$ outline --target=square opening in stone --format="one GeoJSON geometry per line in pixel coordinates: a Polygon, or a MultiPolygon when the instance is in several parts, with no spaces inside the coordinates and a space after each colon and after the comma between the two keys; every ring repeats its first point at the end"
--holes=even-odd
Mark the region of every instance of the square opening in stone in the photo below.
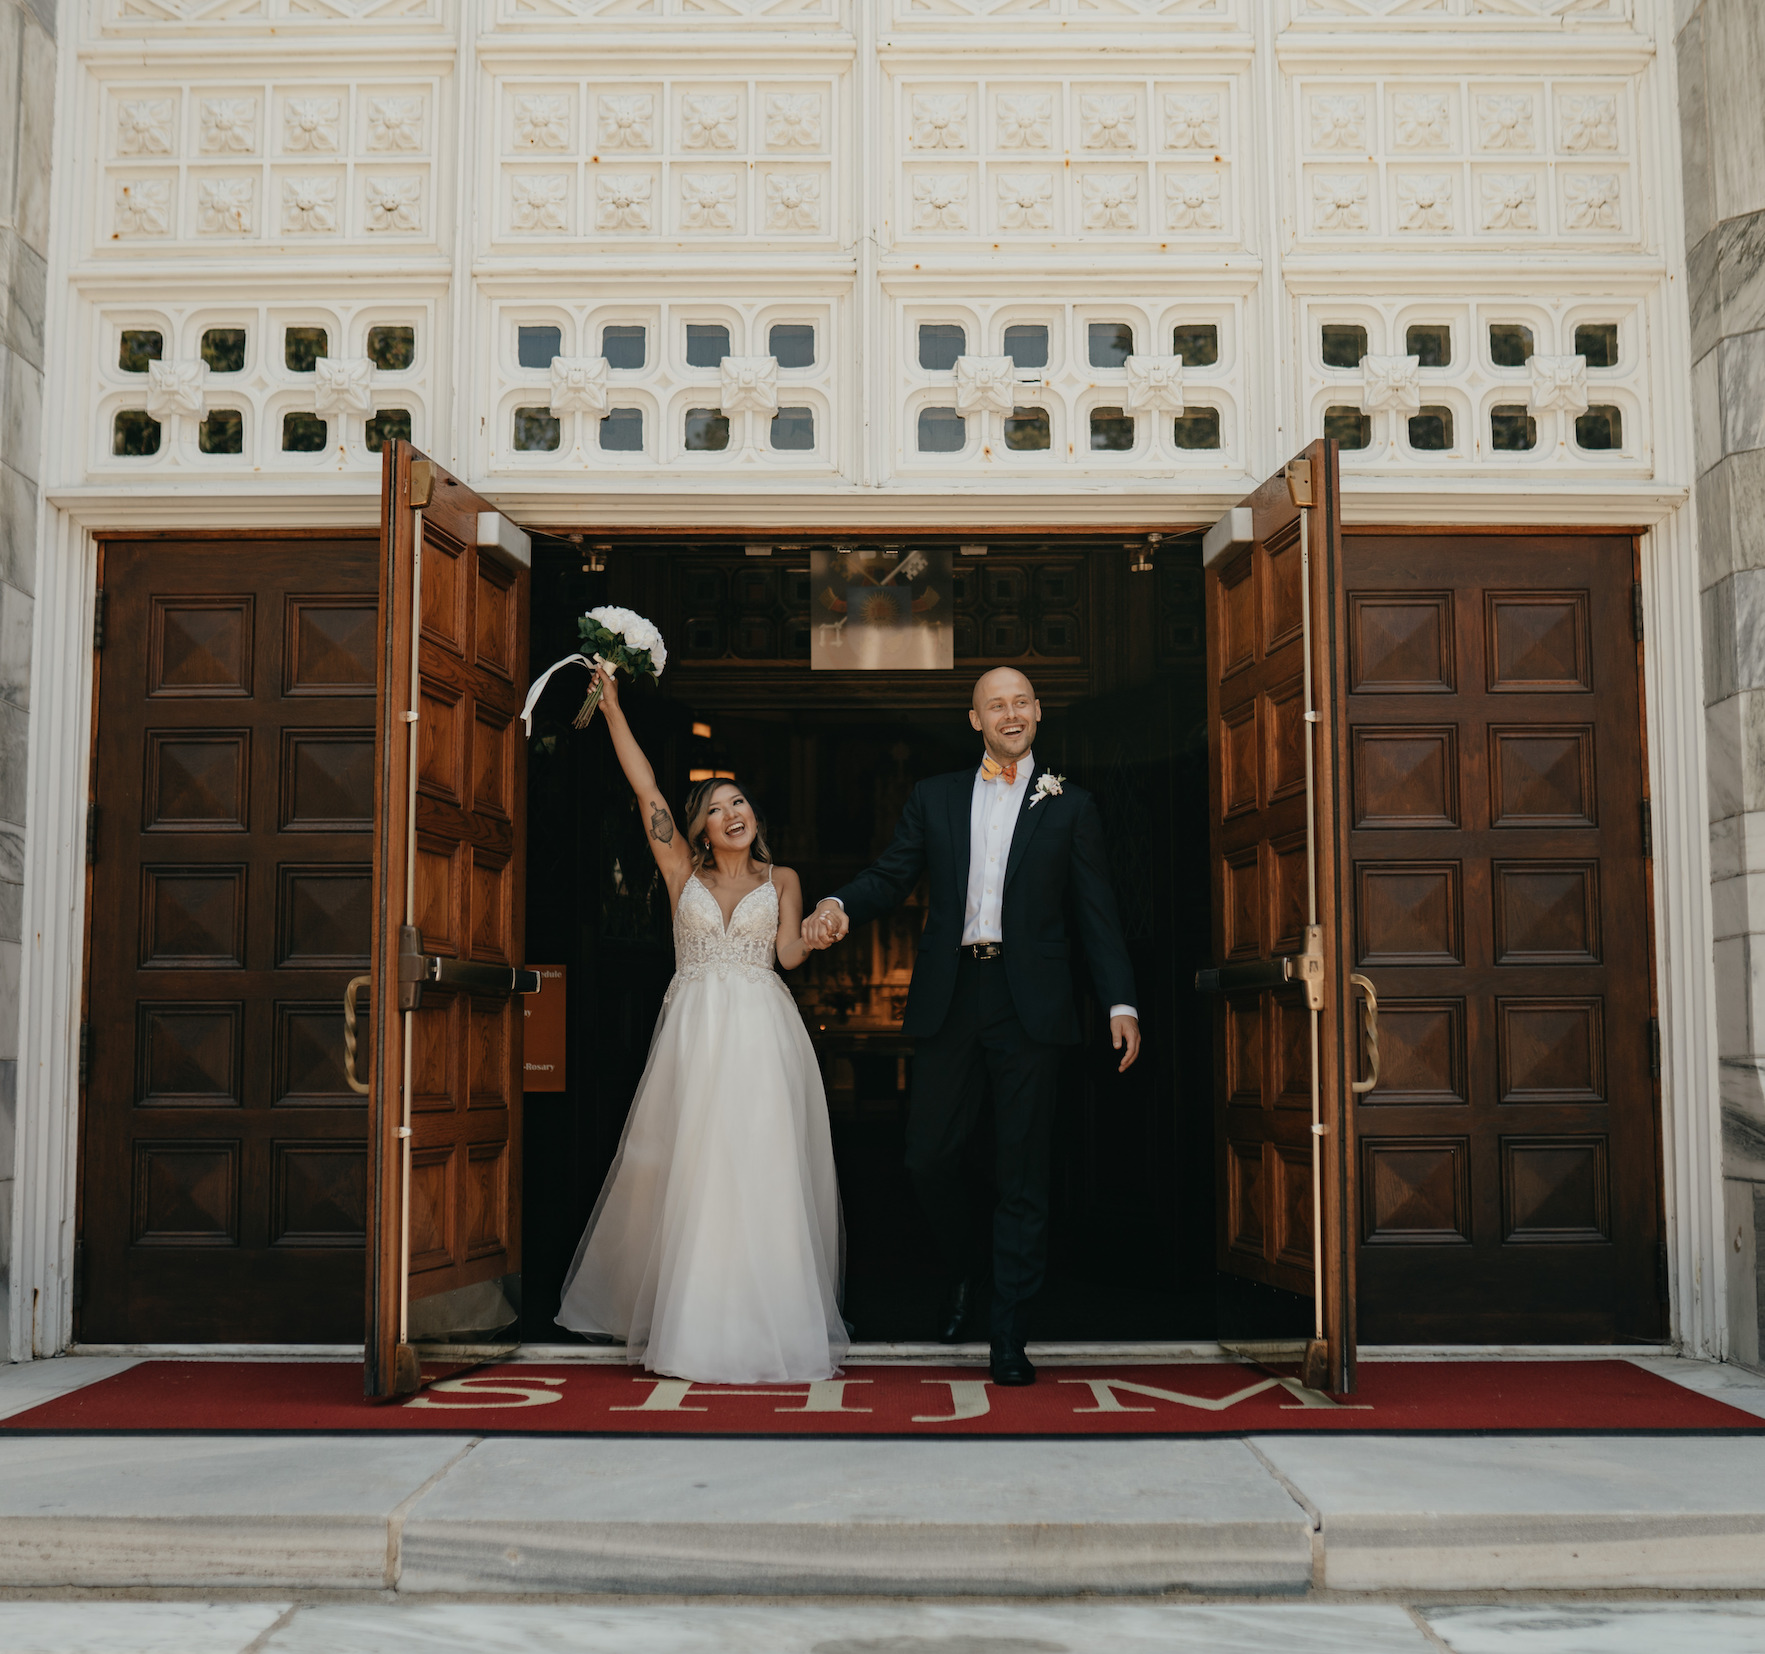
{"type": "Polygon", "coordinates": [[[122,457],[145,457],[158,453],[161,442],[161,424],[142,409],[126,409],[116,412],[113,427],[113,454],[122,457]]]}
{"type": "Polygon", "coordinates": [[[287,368],[294,373],[313,373],[317,359],[328,357],[328,336],[325,328],[312,326],[291,326],[285,329],[284,342],[284,360],[287,368]]]}
{"type": "Polygon", "coordinates": [[[1439,405],[1424,405],[1408,421],[1408,439],[1411,450],[1428,451],[1448,451],[1454,447],[1454,423],[1451,407],[1439,405]]]}
{"type": "Polygon", "coordinates": [[[813,325],[800,323],[779,323],[769,329],[769,354],[775,358],[780,369],[811,368],[815,362],[815,331],[813,325]]]}
{"type": "Polygon", "coordinates": [[[1367,353],[1367,333],[1365,327],[1357,324],[1326,323],[1321,326],[1321,347],[1323,363],[1326,367],[1345,368],[1357,368],[1367,353]]]}
{"type": "Polygon", "coordinates": [[[642,324],[610,324],[602,328],[601,353],[611,371],[640,371],[645,366],[647,358],[647,330],[642,324]]]}
{"type": "Polygon", "coordinates": [[[966,419],[952,408],[928,407],[920,410],[917,422],[917,447],[921,453],[949,453],[961,451],[966,446],[966,419]]]}
{"type": "Polygon", "coordinates": [[[519,366],[526,369],[549,370],[552,360],[562,353],[561,328],[554,325],[519,325],[517,329],[517,350],[519,366]]]}
{"type": "Polygon", "coordinates": [[[162,359],[163,335],[156,330],[123,330],[120,335],[119,348],[119,366],[122,372],[147,374],[151,362],[162,359]]]}
{"type": "Polygon", "coordinates": [[[1051,430],[1049,416],[1046,409],[1038,407],[1014,407],[1011,414],[1004,419],[1004,439],[1006,448],[1011,451],[1034,451],[1047,450],[1051,444],[1051,430]]]}
{"type": "Polygon", "coordinates": [[[731,433],[729,421],[720,409],[706,408],[691,408],[685,414],[684,445],[687,452],[717,452],[727,450],[731,433]]]}
{"type": "Polygon", "coordinates": [[[1491,409],[1491,447],[1497,451],[1530,451],[1537,446],[1536,421],[1525,405],[1498,405],[1491,409]]]}
{"type": "Polygon", "coordinates": [[[731,353],[729,328],[722,324],[700,324],[688,323],[686,329],[686,358],[688,366],[704,368],[716,368],[731,353]]]}
{"type": "Polygon", "coordinates": [[[944,323],[921,323],[918,329],[918,357],[920,368],[931,371],[948,371],[954,368],[957,358],[966,352],[966,331],[960,324],[944,323]]]}
{"type": "Polygon", "coordinates": [[[212,328],[204,331],[201,339],[200,355],[213,374],[241,372],[245,366],[247,334],[243,328],[212,328]]]}
{"type": "Polygon", "coordinates": [[[545,406],[516,407],[513,417],[513,446],[516,451],[529,452],[554,452],[561,446],[561,420],[545,406]]]}
{"type": "Polygon", "coordinates": [[[1214,406],[1187,407],[1183,414],[1175,417],[1173,424],[1173,439],[1179,448],[1195,450],[1216,450],[1222,447],[1220,412],[1214,406]]]}
{"type": "Polygon", "coordinates": [[[1532,330],[1523,324],[1513,323],[1492,323],[1489,328],[1491,361],[1498,367],[1523,367],[1535,351],[1532,330]]]}
{"type": "Polygon", "coordinates": [[[1110,452],[1122,452],[1132,450],[1135,440],[1135,419],[1121,408],[1105,406],[1092,409],[1090,415],[1090,447],[1093,451],[1110,452]]]}
{"type": "Polygon", "coordinates": [[[379,325],[369,329],[367,337],[367,354],[376,367],[385,371],[406,371],[413,365],[415,352],[415,328],[407,325],[379,325]]]}
{"type": "Polygon", "coordinates": [[[1371,417],[1358,407],[1338,404],[1327,407],[1324,416],[1324,437],[1337,441],[1343,450],[1363,450],[1371,445],[1371,417]]]}
{"type": "Polygon", "coordinates": [[[233,409],[212,409],[200,423],[198,429],[198,448],[202,453],[230,455],[243,453],[243,421],[241,411],[233,409]]]}
{"type": "Polygon", "coordinates": [[[379,410],[365,422],[364,436],[367,449],[371,452],[379,453],[388,442],[395,440],[411,441],[413,430],[412,414],[408,409],[389,408],[379,410]]]}
{"type": "Polygon", "coordinates": [[[1088,359],[1091,366],[1106,368],[1120,368],[1134,351],[1133,330],[1131,324],[1124,322],[1103,322],[1093,321],[1088,324],[1088,359]]]}
{"type": "Polygon", "coordinates": [[[1616,323],[1584,323],[1577,325],[1574,331],[1574,353],[1584,357],[1588,368],[1610,368],[1619,365],[1618,329],[1616,323]]]}
{"type": "Polygon", "coordinates": [[[812,451],[815,447],[813,410],[808,406],[779,407],[770,424],[770,444],[773,449],[781,451],[812,451]]]}
{"type": "Polygon", "coordinates": [[[643,452],[643,409],[629,408],[610,408],[600,422],[600,446],[603,451],[616,452],[643,452]]]}
{"type": "Polygon", "coordinates": [[[1018,369],[1037,369],[1046,367],[1049,359],[1049,328],[1044,324],[1015,324],[1004,329],[1003,342],[1004,351],[1018,369]]]}
{"type": "Polygon", "coordinates": [[[1405,338],[1405,354],[1417,356],[1420,368],[1446,367],[1452,364],[1451,326],[1444,323],[1413,324],[1407,328],[1405,338]]]}
{"type": "Polygon", "coordinates": [[[1216,365],[1219,358],[1219,330],[1216,324],[1190,324],[1173,327],[1172,353],[1181,357],[1185,368],[1216,365]]]}
{"type": "Polygon", "coordinates": [[[281,451],[299,453],[323,451],[328,444],[328,422],[311,412],[293,411],[285,414],[283,419],[281,451]]]}
{"type": "Polygon", "coordinates": [[[1590,405],[1575,421],[1576,444],[1583,450],[1606,451],[1622,449],[1623,443],[1621,409],[1612,405],[1590,405]]]}

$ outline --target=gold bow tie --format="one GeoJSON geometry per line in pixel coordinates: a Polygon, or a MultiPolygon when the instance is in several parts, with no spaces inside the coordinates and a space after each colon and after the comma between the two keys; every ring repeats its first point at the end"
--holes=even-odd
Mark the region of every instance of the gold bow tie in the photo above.
{"type": "Polygon", "coordinates": [[[980,772],[983,778],[988,781],[1002,779],[1008,785],[1014,784],[1018,767],[1015,761],[1009,764],[1001,765],[990,753],[984,755],[981,763],[980,772]]]}

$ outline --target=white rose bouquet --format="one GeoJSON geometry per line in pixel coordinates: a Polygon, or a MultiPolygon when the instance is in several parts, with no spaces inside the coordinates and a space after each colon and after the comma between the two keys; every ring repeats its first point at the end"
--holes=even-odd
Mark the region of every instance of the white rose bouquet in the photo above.
{"type": "Polygon", "coordinates": [[[616,669],[622,666],[635,677],[646,673],[658,681],[667,662],[667,651],[659,630],[646,618],[622,607],[606,606],[591,610],[579,618],[579,634],[587,653],[573,654],[553,664],[531,686],[521,717],[530,736],[532,710],[549,678],[560,668],[577,663],[589,669],[595,678],[585,701],[574,720],[574,728],[586,728],[600,704],[605,684],[596,668],[601,662],[616,669]]]}

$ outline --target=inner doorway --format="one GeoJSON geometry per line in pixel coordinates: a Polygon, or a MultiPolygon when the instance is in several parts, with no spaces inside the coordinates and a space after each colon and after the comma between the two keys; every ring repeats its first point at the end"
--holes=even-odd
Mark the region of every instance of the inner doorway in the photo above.
{"type": "MultiPolygon", "coordinates": [[[[1099,794],[1149,1042],[1136,1070],[1116,1076],[1102,1007],[1086,1005],[1087,1043],[1070,1055],[1058,1132],[1049,1281],[1037,1306],[1036,1337],[1084,1340],[1209,1338],[1219,1323],[1212,1266],[1211,1030],[1190,985],[1208,950],[1209,895],[1204,870],[1207,844],[1204,652],[1198,543],[1162,556],[1156,570],[1134,574],[1119,543],[1011,541],[957,561],[957,671],[951,675],[810,673],[806,553],[751,557],[744,545],[623,544],[601,555],[542,537],[535,545],[533,659],[536,669],[576,648],[574,617],[597,603],[621,603],[658,621],[672,654],[659,690],[631,693],[625,704],[671,798],[704,773],[736,772],[767,812],[773,854],[802,873],[808,902],[834,889],[884,847],[915,781],[975,762],[966,701],[973,678],[991,664],[1021,664],[1036,684],[1046,713],[1037,755],[1099,794]]],[[[668,912],[632,802],[602,729],[570,727],[584,683],[579,674],[541,699],[530,755],[528,954],[535,964],[566,963],[570,980],[568,1090],[527,1099],[524,1338],[537,1342],[568,1336],[551,1324],[560,1285],[618,1140],[672,965],[668,912]]],[[[911,903],[786,977],[822,1059],[848,1228],[847,1314],[864,1342],[926,1339],[934,1320],[941,1275],[901,1160],[911,1052],[899,1026],[922,915],[911,903]]],[[[973,1167],[984,1211],[984,1144],[973,1167]]]]}

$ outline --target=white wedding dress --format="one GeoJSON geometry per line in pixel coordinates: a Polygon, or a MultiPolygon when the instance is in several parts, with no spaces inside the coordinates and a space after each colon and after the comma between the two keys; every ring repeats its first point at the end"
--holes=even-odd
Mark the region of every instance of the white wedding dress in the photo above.
{"type": "Polygon", "coordinates": [[[725,928],[717,899],[695,875],[688,878],[675,912],[676,973],[667,991],[646,1066],[613,1162],[565,1283],[558,1323],[584,1334],[618,1336],[649,1371],[706,1382],[796,1382],[830,1377],[846,1353],[848,1338],[840,1313],[844,1236],[824,1090],[811,1042],[774,962],[780,908],[769,868],[767,882],[742,897],[725,928]]]}

